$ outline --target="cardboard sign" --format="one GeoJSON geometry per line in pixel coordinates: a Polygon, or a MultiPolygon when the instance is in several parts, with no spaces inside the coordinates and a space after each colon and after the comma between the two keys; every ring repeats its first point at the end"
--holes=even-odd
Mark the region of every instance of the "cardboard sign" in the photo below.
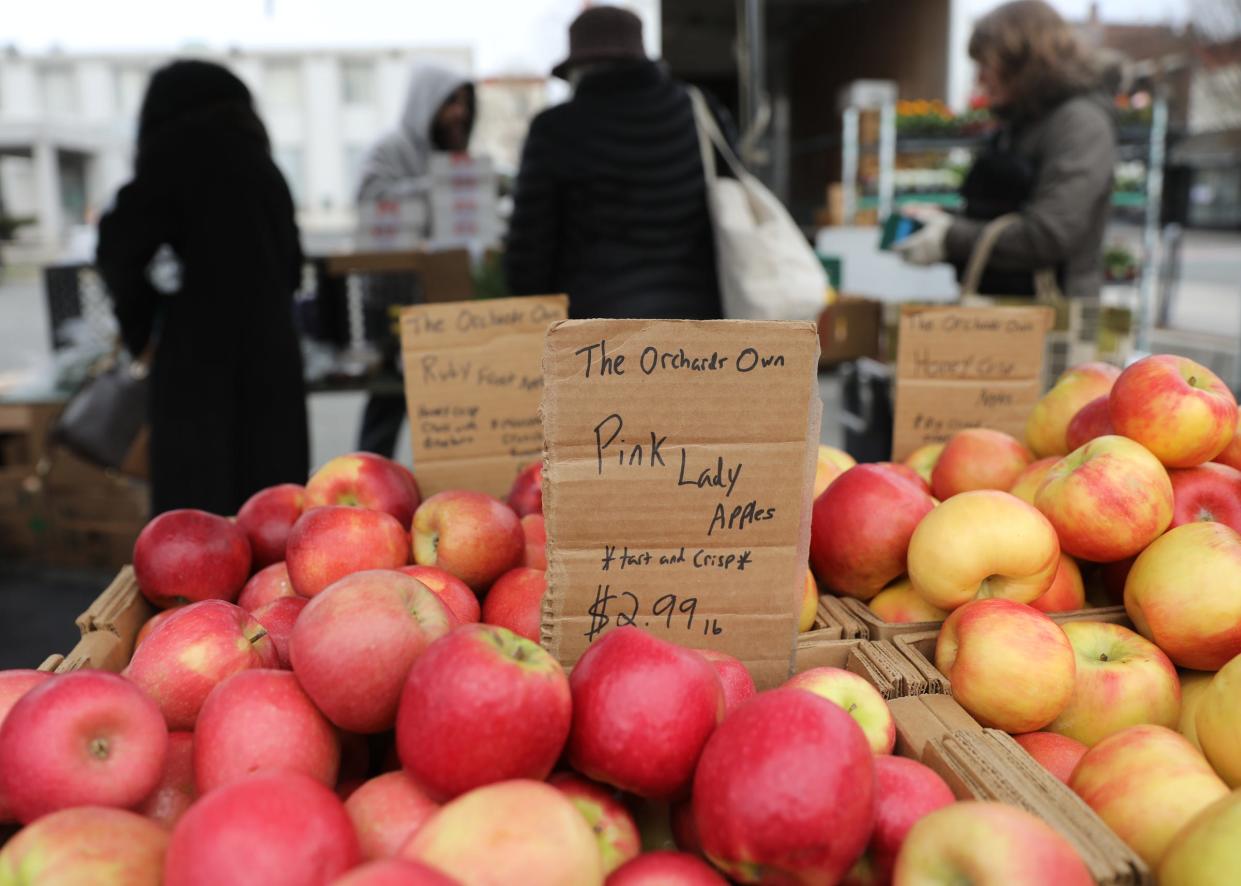
{"type": "Polygon", "coordinates": [[[542,430],[538,412],[543,383],[540,367],[544,335],[551,324],[567,317],[567,296],[540,296],[411,306],[400,311],[400,325],[405,386],[415,469],[423,497],[454,487],[480,491],[499,497],[506,495],[520,469],[542,455],[542,430]]]}
{"type": "Polygon", "coordinates": [[[1045,337],[1055,318],[1050,307],[907,307],[902,308],[898,343],[892,459],[900,461],[923,444],[944,441],[959,429],[983,427],[1004,431],[1024,441],[1027,417],[1041,394],[1045,337]]]}
{"type": "Polygon", "coordinates": [[[812,486],[821,412],[817,383],[818,338],[813,324],[729,321],[592,320],[559,322],[548,332],[544,354],[544,503],[549,561],[541,640],[566,667],[576,662],[594,640],[620,625],[634,625],[684,646],[722,650],[745,662],[761,688],[774,686],[789,676],[806,573],[812,486]]]}

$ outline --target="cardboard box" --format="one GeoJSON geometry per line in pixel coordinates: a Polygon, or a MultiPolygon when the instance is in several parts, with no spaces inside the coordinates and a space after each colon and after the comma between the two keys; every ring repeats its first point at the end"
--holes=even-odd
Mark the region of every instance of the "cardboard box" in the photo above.
{"type": "MultiPolygon", "coordinates": [[[[843,609],[849,619],[861,626],[863,633],[856,634],[873,640],[894,640],[898,637],[910,634],[937,634],[943,622],[926,621],[903,623],[889,623],[878,616],[863,602],[857,599],[832,597],[834,606],[843,609]]],[[[1062,623],[1069,621],[1104,621],[1128,624],[1123,605],[1122,606],[1091,607],[1065,613],[1051,614],[1052,620],[1062,623]]]]}
{"type": "Polygon", "coordinates": [[[850,670],[863,676],[888,699],[927,694],[943,694],[947,682],[942,680],[927,680],[908,658],[888,642],[859,639],[832,640],[806,633],[799,636],[794,659],[794,672],[798,673],[814,667],[835,667],[850,670]]]}
{"type": "Polygon", "coordinates": [[[39,668],[62,673],[85,668],[93,668],[119,672],[126,666],[132,654],[136,637],[145,621],[155,614],[155,610],[140,592],[131,566],[122,568],[112,582],[75,621],[82,635],[76,646],[65,655],[53,654],[39,668]]]}
{"type": "Polygon", "coordinates": [[[820,364],[828,366],[864,357],[878,359],[880,355],[880,332],[882,325],[883,305],[878,301],[841,294],[835,303],[828,306],[819,317],[818,328],[820,343],[820,364]]]}

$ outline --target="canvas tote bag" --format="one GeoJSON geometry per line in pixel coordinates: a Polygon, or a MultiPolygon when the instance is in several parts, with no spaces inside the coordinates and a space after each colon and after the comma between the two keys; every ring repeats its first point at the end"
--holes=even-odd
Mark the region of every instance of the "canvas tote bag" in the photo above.
{"type": "Polygon", "coordinates": [[[706,183],[708,204],[714,235],[717,271],[725,317],[732,319],[815,321],[827,304],[828,281],[824,268],[781,202],[743,167],[722,134],[701,92],[690,88],[706,183]],[[715,150],[719,150],[735,178],[721,178],[716,171],[715,150]]]}

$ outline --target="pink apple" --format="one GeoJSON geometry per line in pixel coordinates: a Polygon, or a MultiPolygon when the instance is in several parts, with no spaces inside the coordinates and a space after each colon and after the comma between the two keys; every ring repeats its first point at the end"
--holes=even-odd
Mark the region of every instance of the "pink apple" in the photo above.
{"type": "Polygon", "coordinates": [[[948,440],[935,465],[931,481],[932,494],[941,501],[963,492],[985,489],[1008,491],[1021,473],[1035,459],[1030,451],[1015,438],[1003,432],[984,428],[971,428],[954,433],[948,440]]]}
{"type": "Polygon", "coordinates": [[[1079,741],[1066,736],[1050,732],[1043,731],[1014,735],[1014,740],[1026,750],[1032,758],[1063,783],[1068,784],[1073,771],[1088,748],[1079,741]]]}
{"type": "Polygon", "coordinates": [[[1072,558],[1062,553],[1051,586],[1042,594],[1028,604],[1034,608],[1046,613],[1076,611],[1085,607],[1085,588],[1080,569],[1072,558]]]}
{"type": "Polygon", "coordinates": [[[1228,387],[1209,369],[1187,358],[1174,355],[1154,355],[1142,359],[1125,369],[1114,385],[1109,400],[1109,414],[1116,432],[1145,446],[1168,468],[1191,467],[1211,460],[1226,448],[1238,424],[1237,402],[1228,387]]]}
{"type": "Polygon", "coordinates": [[[237,605],[249,612],[253,611],[280,597],[291,597],[298,596],[292,585],[286,564],[282,560],[264,567],[252,576],[243,587],[237,599],[237,605]]]}
{"type": "Polygon", "coordinates": [[[874,466],[893,472],[908,479],[928,494],[932,493],[929,481],[925,479],[913,468],[903,463],[886,461],[888,462],[877,462],[873,463],[874,466]]]}
{"type": "Polygon", "coordinates": [[[1113,435],[1117,433],[1111,423],[1109,408],[1109,396],[1101,396],[1082,407],[1070,422],[1066,434],[1069,452],[1077,449],[1094,439],[1099,437],[1113,435]]]}
{"type": "Polygon", "coordinates": [[[546,570],[547,566],[547,558],[546,547],[547,539],[544,518],[542,513],[525,515],[520,520],[525,540],[525,553],[520,565],[530,568],[546,570]]]}
{"type": "Polygon", "coordinates": [[[153,792],[148,796],[139,809],[143,815],[170,829],[196,799],[198,795],[194,772],[193,749],[193,732],[173,732],[169,734],[168,751],[161,780],[153,792]]]}
{"type": "Polygon", "coordinates": [[[934,501],[921,487],[894,472],[870,465],[857,465],[839,476],[814,503],[810,547],[810,564],[820,584],[825,590],[866,600],[878,593],[885,585],[905,572],[907,552],[911,536],[921,519],[935,507],[934,501]]]}
{"type": "Polygon", "coordinates": [[[517,567],[505,573],[494,583],[484,599],[480,618],[485,623],[504,627],[529,640],[539,642],[542,617],[542,603],[546,590],[546,575],[543,571],[522,567],[517,567]]]}
{"type": "Polygon", "coordinates": [[[1221,464],[1208,463],[1195,467],[1169,470],[1173,493],[1173,518],[1169,528],[1200,521],[1218,522],[1228,526],[1237,532],[1241,532],[1241,471],[1221,464]]]}
{"type": "Polygon", "coordinates": [[[269,487],[254,494],[242,505],[237,514],[237,524],[247,536],[253,553],[253,565],[258,568],[284,560],[289,531],[304,510],[304,489],[301,485],[288,483],[269,487]]]}
{"type": "Polygon", "coordinates": [[[429,645],[456,627],[456,621],[442,601],[419,581],[391,569],[358,572],[341,579],[310,601],[297,618],[289,643],[290,660],[299,682],[319,709],[338,727],[354,732],[371,733],[390,729],[395,722],[398,701],[411,666],[429,645]]]}
{"type": "Polygon", "coordinates": [[[420,565],[437,566],[455,575],[477,592],[483,591],[505,572],[517,566],[525,555],[525,538],[518,515],[505,504],[485,494],[468,491],[445,491],[429,497],[418,509],[413,520],[413,544],[415,561],[420,565]]]}
{"type": "Polygon", "coordinates": [[[140,646],[151,633],[176,612],[187,604],[180,605],[158,611],[144,622],[135,638],[134,645],[135,650],[140,646]]]}
{"type": "Polygon", "coordinates": [[[724,694],[714,668],[698,653],[663,640],[630,626],[608,631],[589,648],[571,672],[573,726],[567,743],[570,765],[588,777],[645,797],[659,799],[674,796],[689,784],[703,746],[724,714],[724,694]]]}
{"type": "Polygon", "coordinates": [[[868,602],[868,608],[880,619],[889,624],[903,624],[919,622],[942,622],[949,614],[948,610],[941,609],[927,602],[914,590],[911,581],[906,577],[902,577],[893,582],[868,602]]]}
{"type": "Polygon", "coordinates": [[[570,799],[582,814],[596,836],[605,875],[609,875],[638,855],[642,848],[639,832],[632,816],[619,799],[614,791],[567,772],[552,775],[548,782],[570,799]]]}
{"type": "Polygon", "coordinates": [[[953,697],[982,724],[1015,734],[1040,730],[1055,719],[1067,707],[1073,695],[1076,670],[1074,649],[1064,631],[1044,613],[1010,600],[988,599],[973,601],[954,611],[943,624],[935,649],[935,666],[950,679],[953,697]]]}
{"type": "Polygon", "coordinates": [[[210,599],[235,600],[250,574],[251,564],[250,545],[243,531],[227,519],[200,510],[182,509],[162,513],[144,526],[135,543],[133,557],[134,574],[141,591],[154,605],[164,608],[181,603],[210,599]]]}
{"type": "Polygon", "coordinates": [[[305,598],[298,596],[289,596],[275,599],[255,610],[252,615],[267,631],[275,649],[279,666],[288,670],[291,666],[288,648],[289,640],[298,617],[309,601],[305,598]]]}
{"type": "Polygon", "coordinates": [[[335,785],[340,762],[340,743],[333,729],[288,671],[253,669],[236,674],[220,683],[204,702],[196,727],[194,756],[196,784],[201,794],[262,771],[302,773],[330,787],[335,785]]]}
{"type": "Polygon", "coordinates": [[[1072,366],[1062,374],[1050,391],[1041,398],[1032,411],[1027,422],[1026,441],[1037,457],[1062,456],[1077,447],[1067,441],[1067,430],[1076,414],[1093,399],[1107,396],[1120,373],[1120,369],[1105,363],[1093,362],[1072,366]]]}
{"type": "Polygon", "coordinates": [[[420,581],[441,599],[460,624],[479,622],[481,616],[481,609],[477,597],[471,589],[450,573],[444,570],[429,566],[413,565],[402,567],[399,571],[420,581]]]}
{"type": "Polygon", "coordinates": [[[694,855],[667,850],[643,853],[628,862],[608,876],[606,886],[686,886],[727,886],[727,882],[710,866],[694,855]]]}
{"type": "Polygon", "coordinates": [[[1060,456],[1053,456],[1034,461],[1021,472],[1008,491],[1013,495],[1029,504],[1034,505],[1035,495],[1053,466],[1060,461],[1060,456]]]}
{"type": "Polygon", "coordinates": [[[759,694],[732,713],[709,738],[694,776],[692,794],[696,826],[705,854],[731,878],[740,882],[837,883],[866,847],[875,819],[874,756],[860,727],[843,709],[811,692],[783,687],[759,694]]]}
{"type": "Polygon", "coordinates": [[[571,723],[571,699],[568,679],[558,662],[536,643],[498,626],[475,624],[463,626],[432,644],[412,665],[401,696],[396,725],[397,746],[404,768],[433,799],[447,800],[483,785],[519,778],[542,780],[549,775],[563,748],[571,723]]]}
{"type": "Polygon", "coordinates": [[[238,606],[218,600],[209,600],[184,606],[172,616],[137,649],[123,674],[157,702],[170,730],[192,731],[203,702],[217,684],[238,671],[250,668],[271,668],[279,666],[275,645],[260,623],[238,606]]]}
{"type": "Polygon", "coordinates": [[[531,463],[525,467],[517,476],[507,498],[507,504],[521,517],[531,514],[542,514],[542,460],[531,463]]]}
{"type": "Polygon", "coordinates": [[[421,500],[418,487],[411,473],[394,461],[372,453],[357,452],[333,458],[312,475],[305,488],[305,508],[310,508],[328,505],[354,506],[384,512],[393,516],[402,527],[408,527],[421,500]]]}
{"type": "MultiPolygon", "coordinates": [[[[9,712],[19,699],[29,691],[52,677],[51,673],[42,671],[18,669],[0,671],[0,729],[9,712]]],[[[12,820],[12,813],[3,795],[3,789],[0,785],[0,823],[12,820]]]]}
{"type": "Polygon", "coordinates": [[[1166,471],[1155,456],[1132,440],[1117,436],[1104,436],[1096,439],[1066,456],[1050,472],[1037,493],[1035,503],[1055,528],[1064,551],[1074,557],[1095,562],[1113,562],[1136,554],[1165,531],[1172,518],[1173,503],[1172,488],[1166,471]]]}
{"type": "Polygon", "coordinates": [[[343,506],[326,506],[307,510],[292,528],[287,545],[286,564],[294,590],[301,596],[312,597],[339,579],[357,572],[374,569],[396,569],[407,564],[409,559],[409,536],[401,524],[389,514],[379,511],[343,506]]]}
{"type": "Polygon", "coordinates": [[[843,881],[844,886],[879,886],[890,883],[900,848],[913,825],[934,810],[953,804],[955,798],[947,783],[930,768],[912,759],[887,755],[875,757],[875,779],[876,807],[875,826],[866,850],[843,881]]]}
{"type": "Polygon", "coordinates": [[[1024,809],[998,802],[966,801],[938,809],[918,821],[907,835],[897,859],[893,880],[894,886],[947,886],[961,883],[994,884],[1008,886],[1090,886],[1095,882],[1084,862],[1067,839],[1043,821],[1024,809]]]}
{"type": "Polygon", "coordinates": [[[365,782],[353,792],[345,802],[345,808],[351,819],[358,836],[363,858],[377,859],[395,856],[414,834],[440,807],[403,771],[384,773],[365,782]]]}
{"type": "Polygon", "coordinates": [[[0,882],[14,886],[41,884],[50,886],[161,886],[168,834],[165,828],[130,811],[98,806],[80,806],[49,814],[23,829],[0,849],[0,882]]]}
{"type": "Polygon", "coordinates": [[[29,690],[12,706],[0,730],[0,790],[16,818],[25,824],[57,810],[86,805],[128,807],[138,805],[160,782],[168,747],[168,733],[157,706],[131,683],[109,672],[85,670],[56,676],[29,690]]]}
{"type": "Polygon", "coordinates": [[[842,668],[828,667],[817,667],[796,674],[785,683],[785,687],[805,689],[838,705],[854,719],[862,729],[874,754],[891,754],[895,744],[895,723],[885,700],[878,690],[862,677],[842,668]]]}
{"type": "Polygon", "coordinates": [[[391,858],[371,862],[354,869],[342,877],[332,882],[332,886],[458,886],[458,882],[433,868],[410,860],[391,858]]]}
{"type": "Polygon", "coordinates": [[[714,668],[722,686],[725,705],[725,714],[729,713],[742,703],[755,695],[757,691],[754,681],[748,670],[740,660],[726,653],[714,650],[703,649],[698,651],[714,668]]]}
{"type": "Polygon", "coordinates": [[[223,786],[200,798],[180,819],[172,833],[167,855],[164,886],[264,886],[277,883],[326,884],[361,861],[356,834],[340,800],[330,790],[308,776],[292,773],[259,773],[223,786]]]}

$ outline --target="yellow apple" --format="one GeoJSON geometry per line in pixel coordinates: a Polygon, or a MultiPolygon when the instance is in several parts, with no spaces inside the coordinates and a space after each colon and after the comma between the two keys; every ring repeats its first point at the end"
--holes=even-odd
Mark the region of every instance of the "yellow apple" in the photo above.
{"type": "Polygon", "coordinates": [[[904,460],[904,464],[917,472],[929,486],[935,464],[944,448],[945,443],[929,443],[917,448],[904,460]]]}
{"type": "Polygon", "coordinates": [[[1241,655],[1233,659],[1216,673],[1199,700],[1195,720],[1197,738],[1204,754],[1215,770],[1231,787],[1241,786],[1241,655]]]}
{"type": "Polygon", "coordinates": [[[943,610],[928,603],[914,590],[908,577],[901,577],[888,585],[877,595],[869,601],[868,606],[877,617],[890,624],[901,624],[917,622],[942,622],[949,614],[947,610],[943,610]]]}
{"type": "Polygon", "coordinates": [[[1182,697],[1182,708],[1177,729],[1185,737],[1201,752],[1202,748],[1197,736],[1196,719],[1199,704],[1214,675],[1213,673],[1200,671],[1180,670],[1179,675],[1182,697]]]}
{"type": "Polygon", "coordinates": [[[1167,849],[1158,870],[1159,886],[1235,886],[1241,867],[1241,789],[1207,806],[1176,835],[1167,849]]]}
{"type": "Polygon", "coordinates": [[[1041,398],[1032,411],[1026,425],[1026,442],[1037,457],[1065,455],[1069,450],[1066,441],[1066,431],[1070,422],[1080,409],[1092,400],[1108,394],[1120,373],[1119,369],[1106,363],[1092,362],[1071,367],[1063,373],[1052,388],[1041,398]]]}

